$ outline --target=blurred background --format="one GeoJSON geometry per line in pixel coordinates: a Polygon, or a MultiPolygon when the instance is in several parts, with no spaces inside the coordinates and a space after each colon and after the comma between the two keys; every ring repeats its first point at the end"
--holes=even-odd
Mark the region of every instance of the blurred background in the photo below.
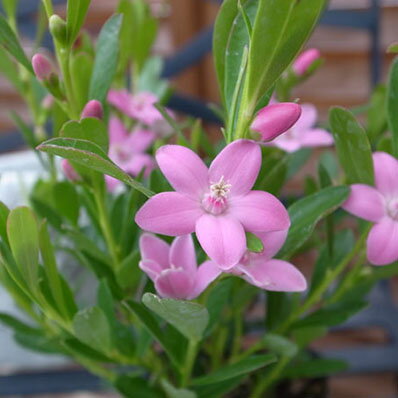
{"type": "MultiPolygon", "coordinates": [[[[332,0],[328,11],[307,46],[319,48],[325,60],[324,66],[295,93],[302,102],[311,102],[317,106],[322,120],[326,120],[328,108],[333,105],[356,107],[366,103],[374,86],[384,80],[393,55],[385,53],[387,46],[398,39],[398,0],[332,0]]],[[[209,102],[218,103],[217,87],[211,53],[211,31],[220,1],[202,0],[148,0],[153,6],[154,13],[161,21],[161,27],[154,51],[166,59],[164,76],[171,78],[176,93],[170,106],[210,121],[210,127],[216,118],[203,107],[209,102]]],[[[339,375],[329,380],[330,398],[387,398],[398,397],[398,312],[386,286],[380,285],[373,294],[371,308],[343,329],[332,332],[330,336],[317,343],[314,348],[332,357],[347,358],[352,366],[349,374],[339,375]]],[[[96,379],[60,358],[48,357],[33,354],[18,347],[13,342],[10,331],[0,326],[0,397],[71,397],[76,398],[100,396],[111,397],[111,393],[80,392],[101,390],[102,386],[96,379]]],[[[22,101],[7,81],[0,76],[0,153],[12,152],[23,148],[22,136],[17,132],[9,115],[12,110],[26,118],[26,112],[22,101]]],[[[19,23],[24,36],[23,41],[28,54],[33,40],[38,0],[20,0],[19,23]]],[[[85,28],[95,36],[104,22],[116,9],[118,0],[93,0],[85,28]]],[[[18,158],[3,155],[0,159],[0,172],[18,168],[18,158]]],[[[0,290],[0,311],[12,311],[11,301],[0,290]]],[[[58,1],[57,14],[64,15],[64,1],[58,1]]],[[[6,193],[11,195],[9,186],[6,193]]]]}

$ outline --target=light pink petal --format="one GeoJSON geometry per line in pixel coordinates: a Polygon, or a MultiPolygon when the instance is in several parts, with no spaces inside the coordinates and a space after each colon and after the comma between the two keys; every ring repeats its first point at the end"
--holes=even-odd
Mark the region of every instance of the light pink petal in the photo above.
{"type": "Polygon", "coordinates": [[[155,133],[153,131],[144,129],[136,129],[129,135],[126,144],[133,152],[137,153],[146,151],[151,145],[154,141],[156,137],[155,133]]]}
{"type": "Polygon", "coordinates": [[[140,208],[135,217],[136,223],[144,230],[156,233],[173,236],[178,236],[188,234],[194,232],[196,222],[204,212],[198,203],[186,196],[176,192],[163,192],[152,197],[140,208]]]}
{"type": "Polygon", "coordinates": [[[176,191],[186,194],[198,200],[200,195],[202,195],[208,188],[208,172],[207,168],[201,159],[192,151],[186,147],[175,145],[166,145],[158,149],[156,155],[156,159],[162,172],[176,191]]]}
{"type": "Polygon", "coordinates": [[[247,193],[253,186],[257,178],[261,165],[261,150],[258,144],[248,140],[237,140],[225,147],[214,160],[211,165],[209,171],[209,178],[211,183],[216,183],[222,178],[231,185],[230,195],[242,195],[247,193]]]}
{"type": "Polygon", "coordinates": [[[130,94],[127,90],[110,90],[107,97],[108,102],[116,108],[122,112],[127,115],[129,115],[129,111],[131,99],[132,96],[130,94]]]}
{"type": "Polygon", "coordinates": [[[225,270],[230,268],[237,264],[243,255],[246,249],[246,237],[243,227],[240,222],[231,217],[225,216],[214,216],[210,214],[204,214],[198,221],[196,225],[196,231],[197,237],[202,247],[206,253],[212,260],[216,262],[219,267],[225,270]]]}
{"type": "Polygon", "coordinates": [[[369,221],[378,222],[385,214],[384,198],[376,189],[370,186],[362,184],[355,184],[350,186],[350,194],[347,200],[342,205],[343,209],[356,216],[369,221]]]}
{"type": "Polygon", "coordinates": [[[244,278],[250,283],[263,289],[274,291],[297,292],[304,291],[307,287],[307,283],[305,278],[299,270],[291,264],[285,261],[279,260],[267,260],[259,258],[250,265],[241,265],[237,268],[244,274],[244,278]]]}
{"type": "Polygon", "coordinates": [[[256,236],[257,236],[262,240],[264,248],[262,254],[265,258],[270,259],[276,255],[282,247],[286,240],[288,233],[288,229],[284,229],[286,230],[267,232],[256,232],[256,236]]]}
{"type": "Polygon", "coordinates": [[[133,176],[138,176],[144,169],[144,177],[148,177],[151,172],[156,166],[156,164],[153,157],[147,154],[142,154],[133,154],[129,160],[123,164],[118,164],[122,169],[133,176]]]}
{"type": "Polygon", "coordinates": [[[297,139],[285,139],[283,136],[279,137],[284,139],[277,139],[271,143],[275,146],[286,152],[290,153],[294,152],[298,150],[302,147],[301,142],[297,139]]]}
{"type": "Polygon", "coordinates": [[[254,232],[258,232],[278,231],[287,229],[290,225],[290,221],[287,210],[279,200],[274,196],[266,192],[260,191],[250,191],[247,195],[238,197],[231,198],[229,201],[230,205],[228,212],[238,219],[243,225],[246,231],[254,232]]]}
{"type": "Polygon", "coordinates": [[[160,296],[164,298],[183,299],[187,299],[190,295],[192,291],[193,287],[193,279],[188,273],[181,269],[169,269],[163,271],[155,281],[155,287],[160,296]]]}
{"type": "Polygon", "coordinates": [[[158,277],[162,271],[162,267],[156,262],[152,260],[148,259],[139,262],[139,268],[144,272],[145,272],[148,277],[154,282],[158,277]]]}
{"type": "Polygon", "coordinates": [[[388,197],[398,194],[398,160],[389,154],[382,152],[377,152],[373,154],[374,169],[375,175],[375,184],[377,189],[384,195],[388,197]]]}
{"type": "Polygon", "coordinates": [[[398,223],[390,218],[386,217],[381,222],[374,225],[369,233],[367,241],[367,255],[369,262],[375,265],[386,265],[398,260],[398,223]]]}
{"type": "Polygon", "coordinates": [[[315,106],[309,103],[301,105],[302,113],[301,111],[301,116],[294,126],[292,127],[295,131],[300,132],[307,130],[311,128],[316,124],[317,118],[318,117],[317,110],[315,106]]]}
{"type": "Polygon", "coordinates": [[[122,184],[119,180],[107,175],[105,175],[105,180],[106,186],[109,192],[115,192],[116,189],[122,184]]]}
{"type": "Polygon", "coordinates": [[[195,273],[196,275],[197,267],[196,254],[195,249],[191,235],[185,235],[175,238],[171,246],[170,253],[170,264],[175,267],[183,269],[194,277],[195,273]]]}
{"type": "Polygon", "coordinates": [[[111,117],[109,123],[109,129],[110,145],[121,143],[127,139],[128,135],[128,134],[121,120],[116,117],[111,117]]]}
{"type": "Polygon", "coordinates": [[[302,133],[300,137],[301,143],[303,147],[314,147],[331,146],[334,142],[333,137],[330,133],[323,129],[318,128],[314,129],[309,129],[302,133]]]}
{"type": "Polygon", "coordinates": [[[170,267],[169,258],[170,248],[168,244],[163,240],[150,233],[145,233],[140,237],[139,244],[141,255],[142,260],[151,260],[155,262],[160,265],[164,269],[170,267]]]}
{"type": "Polygon", "coordinates": [[[220,275],[222,271],[217,265],[217,264],[212,261],[207,261],[200,265],[196,274],[196,278],[194,286],[192,291],[188,299],[193,299],[197,297],[220,275]]]}

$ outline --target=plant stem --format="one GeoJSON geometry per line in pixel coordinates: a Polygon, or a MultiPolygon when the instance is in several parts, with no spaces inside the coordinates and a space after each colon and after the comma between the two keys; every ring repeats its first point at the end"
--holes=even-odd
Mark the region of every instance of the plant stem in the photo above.
{"type": "Polygon", "coordinates": [[[104,193],[101,187],[96,186],[94,194],[96,203],[99,215],[99,220],[102,231],[109,251],[112,258],[113,264],[115,269],[117,269],[119,265],[118,251],[116,243],[115,243],[112,231],[104,198],[104,193]]]}
{"type": "Polygon", "coordinates": [[[191,377],[194,364],[197,352],[197,341],[193,340],[190,340],[189,342],[185,360],[184,367],[182,370],[182,374],[181,387],[186,387],[189,383],[191,377]]]}
{"type": "Polygon", "coordinates": [[[42,0],[43,2],[44,7],[48,18],[50,18],[54,13],[53,5],[51,0],[42,0]]]}

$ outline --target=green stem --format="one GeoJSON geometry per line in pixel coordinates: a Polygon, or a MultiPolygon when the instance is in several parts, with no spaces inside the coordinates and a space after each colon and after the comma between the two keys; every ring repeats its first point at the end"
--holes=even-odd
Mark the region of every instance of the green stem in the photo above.
{"type": "Polygon", "coordinates": [[[237,357],[240,351],[241,346],[242,332],[243,331],[242,324],[242,314],[238,310],[234,316],[234,337],[233,341],[231,359],[231,363],[237,357]]]}
{"type": "Polygon", "coordinates": [[[115,243],[110,223],[107,210],[105,203],[104,193],[102,188],[97,186],[94,193],[96,203],[99,215],[99,220],[102,231],[109,251],[112,258],[113,264],[115,269],[117,269],[119,265],[118,251],[116,243],[115,243]]]}
{"type": "Polygon", "coordinates": [[[50,18],[54,13],[53,5],[51,0],[42,0],[43,2],[44,7],[48,18],[50,18]]]}
{"type": "Polygon", "coordinates": [[[185,387],[189,384],[192,373],[193,368],[197,352],[197,342],[193,340],[190,340],[188,345],[188,349],[186,355],[184,367],[182,370],[182,374],[181,387],[185,387]]]}

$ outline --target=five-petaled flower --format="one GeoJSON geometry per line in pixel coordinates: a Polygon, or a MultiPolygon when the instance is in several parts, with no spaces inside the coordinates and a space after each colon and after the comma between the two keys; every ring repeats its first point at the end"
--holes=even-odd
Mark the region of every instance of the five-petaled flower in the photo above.
{"type": "MultiPolygon", "coordinates": [[[[109,124],[109,138],[110,136],[109,155],[110,159],[126,172],[133,176],[137,176],[144,169],[144,175],[148,176],[151,171],[155,166],[154,158],[145,152],[154,141],[155,135],[152,131],[141,128],[137,128],[130,133],[128,133],[123,124],[117,117],[111,117],[109,124]]],[[[114,190],[120,183],[119,181],[110,176],[106,176],[107,185],[110,190],[114,190]]]]}
{"type": "Polygon", "coordinates": [[[304,291],[307,287],[307,283],[305,278],[301,272],[293,265],[285,261],[273,258],[284,244],[287,236],[288,230],[284,230],[275,232],[255,233],[262,241],[265,249],[260,253],[256,253],[247,251],[238,264],[231,271],[231,273],[240,276],[248,282],[258,287],[266,290],[275,291],[295,292],[304,291]]]}
{"type": "Polygon", "coordinates": [[[297,122],[287,131],[276,138],[267,145],[275,146],[287,152],[294,152],[305,147],[317,147],[333,145],[333,138],[330,133],[323,129],[314,127],[317,120],[317,109],[311,104],[303,104],[301,107],[301,115],[297,122]]]}
{"type": "Polygon", "coordinates": [[[246,250],[246,238],[245,231],[255,232],[264,232],[284,230],[289,227],[290,221],[287,211],[280,201],[271,194],[261,191],[251,191],[259,172],[262,160],[260,147],[251,140],[237,140],[230,144],[219,153],[208,169],[202,160],[192,151],[185,147],[174,145],[163,146],[157,151],[156,159],[161,170],[176,192],[162,192],[150,198],[136,214],[136,223],[144,230],[165,235],[178,236],[195,232],[200,243],[206,254],[224,270],[230,269],[239,262],[246,250]]]}
{"type": "Polygon", "coordinates": [[[367,257],[370,263],[377,265],[385,265],[398,260],[398,160],[386,153],[382,152],[377,152],[373,154],[373,160],[375,176],[375,187],[363,184],[357,184],[351,185],[351,192],[349,197],[343,205],[343,208],[354,215],[371,222],[375,223],[370,232],[367,239],[367,257]]]}
{"type": "Polygon", "coordinates": [[[148,275],[148,277],[152,280],[159,295],[165,298],[184,299],[191,300],[199,296],[207,287],[212,282],[220,275],[221,271],[213,261],[206,261],[198,267],[197,265],[195,249],[191,235],[184,235],[176,238],[170,246],[161,239],[151,234],[145,233],[140,237],[140,249],[142,258],[138,266],[148,275]]]}

